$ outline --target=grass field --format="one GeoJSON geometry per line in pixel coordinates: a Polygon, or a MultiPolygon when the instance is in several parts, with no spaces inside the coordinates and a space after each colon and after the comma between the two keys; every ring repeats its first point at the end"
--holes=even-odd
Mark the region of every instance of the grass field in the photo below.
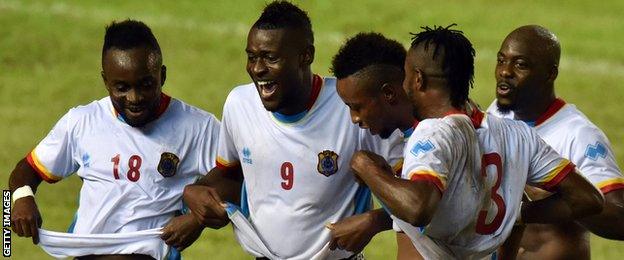
{"type": "MultiPolygon", "coordinates": [[[[106,95],[100,75],[100,54],[105,25],[115,19],[133,18],[142,20],[152,27],[162,47],[168,75],[165,91],[173,96],[220,116],[223,102],[230,89],[249,80],[244,68],[247,31],[262,9],[264,1],[48,1],[0,1],[0,137],[0,186],[7,187],[8,177],[16,162],[25,156],[47,133],[58,119],[71,107],[98,99],[106,95]]],[[[541,24],[555,31],[562,43],[562,62],[557,83],[557,93],[567,101],[575,104],[606,133],[610,139],[620,165],[624,164],[624,117],[621,112],[624,93],[624,53],[622,46],[624,27],[624,1],[483,1],[301,1],[300,5],[309,12],[314,25],[317,52],[313,69],[320,74],[327,75],[330,60],[346,37],[360,31],[379,31],[404,43],[409,44],[409,33],[425,25],[457,23],[473,43],[477,51],[475,87],[471,95],[485,108],[494,97],[494,72],[495,55],[504,36],[516,27],[526,24],[541,24]]],[[[43,215],[45,229],[66,231],[76,208],[80,180],[75,176],[54,185],[42,185],[37,195],[37,201],[43,215]]],[[[199,241],[182,254],[189,259],[248,259],[233,239],[230,226],[218,231],[206,230],[199,241]]],[[[387,232],[376,237],[366,250],[368,259],[389,259],[395,257],[393,233],[387,232]]],[[[597,259],[624,259],[624,243],[592,238],[592,258],[597,259]]],[[[50,257],[28,240],[13,236],[13,259],[45,259],[50,257]]]]}

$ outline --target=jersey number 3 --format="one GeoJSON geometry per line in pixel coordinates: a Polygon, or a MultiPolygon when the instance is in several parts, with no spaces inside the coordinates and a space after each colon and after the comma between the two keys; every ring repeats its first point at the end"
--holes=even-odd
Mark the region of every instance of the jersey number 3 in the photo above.
{"type": "Polygon", "coordinates": [[[487,178],[486,167],[492,165],[496,167],[496,177],[495,182],[491,190],[490,197],[495,204],[497,209],[497,213],[490,224],[486,223],[488,214],[488,207],[481,210],[478,216],[476,227],[476,232],[479,234],[485,235],[494,233],[501,225],[506,212],[506,208],[503,197],[497,193],[502,181],[503,172],[502,171],[502,161],[500,155],[496,153],[491,153],[487,154],[484,154],[482,158],[481,175],[483,178],[487,178]]]}
{"type": "MultiPolygon", "coordinates": [[[[136,155],[132,155],[129,159],[128,164],[129,169],[127,173],[127,177],[129,181],[135,182],[139,180],[140,176],[140,170],[139,172],[142,162],[142,160],[140,156],[136,155]]],[[[118,154],[111,158],[111,162],[113,162],[113,175],[115,179],[120,179],[119,172],[120,155],[118,154]]]]}

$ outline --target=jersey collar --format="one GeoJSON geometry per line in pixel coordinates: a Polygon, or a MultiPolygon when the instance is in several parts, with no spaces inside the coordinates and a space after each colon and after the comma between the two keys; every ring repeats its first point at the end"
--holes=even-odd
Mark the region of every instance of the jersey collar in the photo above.
{"type": "MultiPolygon", "coordinates": [[[[169,105],[171,100],[170,96],[164,93],[161,93],[160,102],[157,110],[157,114],[156,119],[160,117],[167,109],[169,105]]],[[[126,123],[122,115],[112,106],[112,101],[111,103],[112,108],[113,112],[113,115],[120,121],[124,123],[126,123]]]]}
{"type": "Polygon", "coordinates": [[[410,138],[412,134],[418,125],[419,124],[419,120],[415,120],[414,124],[411,127],[406,130],[405,131],[401,130],[403,134],[403,137],[407,139],[408,138],[410,138]]]}
{"type": "Polygon", "coordinates": [[[459,110],[455,109],[453,109],[446,113],[445,116],[447,116],[455,114],[460,114],[467,115],[470,119],[475,129],[480,128],[485,115],[478,107],[474,106],[471,105],[471,113],[469,116],[466,111],[459,110]]]}
{"type": "Polygon", "coordinates": [[[279,121],[285,123],[292,123],[296,122],[300,120],[309,112],[319,96],[322,85],[323,79],[319,75],[315,74],[313,76],[312,88],[310,97],[306,105],[305,110],[297,114],[291,115],[286,115],[276,112],[272,112],[272,115],[279,121]]]}
{"type": "MultiPolygon", "coordinates": [[[[565,106],[566,102],[560,98],[556,98],[552,103],[541,116],[540,116],[533,122],[533,126],[536,127],[543,123],[549,119],[553,116],[565,106]]],[[[527,124],[531,125],[531,122],[527,122],[527,124]]]]}

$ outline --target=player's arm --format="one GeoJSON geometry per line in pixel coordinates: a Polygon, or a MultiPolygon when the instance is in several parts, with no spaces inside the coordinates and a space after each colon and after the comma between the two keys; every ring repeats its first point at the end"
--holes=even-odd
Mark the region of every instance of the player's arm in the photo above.
{"type": "MultiPolygon", "coordinates": [[[[26,237],[32,237],[33,243],[38,243],[38,228],[41,227],[42,221],[41,215],[35,202],[34,196],[25,196],[14,201],[13,210],[11,216],[11,223],[13,231],[19,236],[26,237]]],[[[21,188],[21,192],[23,194],[24,189],[31,189],[34,194],[37,188],[42,181],[42,179],[36,171],[27,161],[26,157],[18,162],[11,174],[9,180],[9,187],[13,195],[20,195],[13,193],[19,188],[21,188]]]]}
{"type": "Polygon", "coordinates": [[[392,228],[392,220],[386,211],[382,209],[369,210],[370,211],[343,219],[335,223],[328,224],[327,227],[331,232],[332,238],[330,242],[330,249],[333,250],[339,248],[353,252],[361,252],[376,234],[392,228]]]}
{"type": "Polygon", "coordinates": [[[183,194],[184,200],[194,216],[202,223],[211,228],[221,228],[229,223],[229,219],[225,210],[224,201],[235,202],[240,201],[240,192],[243,179],[242,170],[239,163],[229,167],[224,167],[218,166],[213,169],[194,184],[186,186],[183,194]]]}
{"type": "Polygon", "coordinates": [[[521,211],[521,220],[525,223],[562,223],[577,220],[584,217],[599,213],[603,207],[604,199],[602,195],[592,184],[579,174],[576,169],[571,169],[569,173],[556,185],[551,190],[554,194],[544,199],[523,203],[521,211]]]}
{"type": "Polygon", "coordinates": [[[392,169],[381,156],[365,151],[360,151],[353,155],[351,162],[351,166],[357,177],[367,185],[371,190],[394,215],[403,220],[415,226],[425,226],[430,222],[434,212],[441,197],[441,194],[435,184],[425,181],[410,181],[393,177],[392,169]]]}
{"type": "Polygon", "coordinates": [[[619,189],[607,193],[604,195],[605,201],[603,211],[599,214],[580,219],[580,223],[587,228],[593,233],[607,239],[624,240],[624,189],[619,189]]]}

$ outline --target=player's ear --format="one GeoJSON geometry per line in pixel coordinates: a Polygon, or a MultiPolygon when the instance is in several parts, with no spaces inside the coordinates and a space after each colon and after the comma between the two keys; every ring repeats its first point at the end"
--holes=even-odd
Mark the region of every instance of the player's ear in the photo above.
{"type": "Polygon", "coordinates": [[[312,64],[314,60],[315,49],[314,45],[310,44],[305,49],[302,55],[302,64],[308,66],[312,64]]]}
{"type": "Polygon", "coordinates": [[[415,89],[420,91],[424,91],[426,88],[425,80],[425,76],[423,72],[420,68],[414,68],[414,79],[415,89]]]}
{"type": "Polygon", "coordinates": [[[384,83],[381,88],[381,91],[386,102],[392,104],[396,103],[396,90],[392,85],[391,83],[384,83]]]}
{"type": "Polygon", "coordinates": [[[167,66],[163,65],[161,67],[161,87],[165,85],[164,84],[166,79],[166,67],[167,66]]]}
{"type": "Polygon", "coordinates": [[[558,67],[559,66],[555,65],[551,68],[551,71],[550,71],[548,80],[552,82],[554,82],[558,75],[558,67]]]}

